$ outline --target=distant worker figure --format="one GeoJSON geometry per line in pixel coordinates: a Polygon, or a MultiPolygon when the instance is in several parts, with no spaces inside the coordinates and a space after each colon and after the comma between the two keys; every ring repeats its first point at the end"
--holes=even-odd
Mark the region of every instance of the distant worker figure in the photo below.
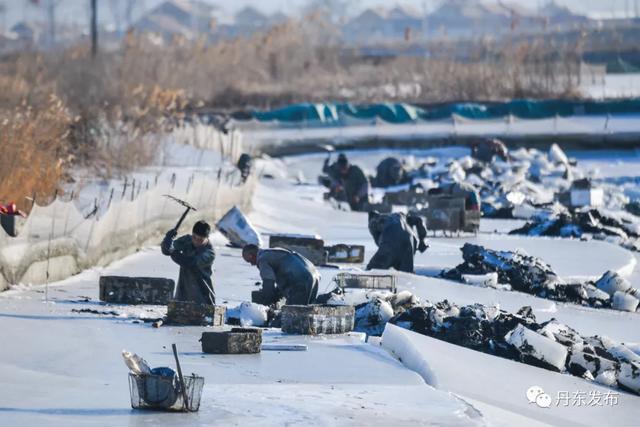
{"type": "Polygon", "coordinates": [[[311,304],[316,300],[320,278],[320,274],[311,262],[296,252],[279,248],[261,249],[254,244],[245,245],[242,252],[243,259],[252,265],[257,266],[262,280],[262,304],[267,305],[274,304],[284,297],[287,305],[306,305],[311,304]]]}
{"type": "Polygon", "coordinates": [[[348,162],[346,155],[344,153],[340,153],[336,162],[330,164],[330,157],[325,158],[322,170],[323,173],[329,176],[332,180],[337,181],[341,178],[338,169],[338,163],[348,162]]]}
{"type": "Polygon", "coordinates": [[[488,139],[475,144],[472,147],[472,157],[482,162],[487,163],[493,162],[495,157],[497,157],[504,161],[508,161],[510,157],[506,145],[498,139],[488,139]]]}
{"type": "Polygon", "coordinates": [[[326,159],[323,168],[323,172],[327,174],[332,180],[332,192],[339,201],[342,193],[353,211],[365,211],[369,203],[369,182],[362,169],[357,166],[350,164],[346,156],[342,152],[335,163],[329,165],[326,159]]]}
{"type": "Polygon", "coordinates": [[[237,167],[241,174],[241,183],[245,183],[251,173],[252,167],[252,159],[250,155],[246,153],[240,155],[237,163],[237,167]]]}
{"type": "Polygon", "coordinates": [[[170,257],[174,262],[180,266],[179,278],[174,299],[178,301],[185,301],[215,305],[215,295],[212,282],[212,267],[215,257],[215,253],[208,237],[211,231],[209,224],[203,221],[197,221],[193,227],[191,235],[187,234],[173,241],[177,234],[175,229],[170,230],[166,235],[161,245],[162,254],[170,257]]]}
{"type": "Polygon", "coordinates": [[[397,270],[412,273],[414,272],[414,256],[417,251],[424,252],[429,246],[425,243],[427,230],[421,217],[415,215],[400,213],[382,214],[373,210],[369,215],[369,230],[378,247],[377,251],[368,263],[366,269],[388,269],[393,268],[397,270]]]}
{"type": "Polygon", "coordinates": [[[401,161],[394,157],[388,157],[379,163],[376,169],[376,175],[372,182],[373,187],[383,188],[398,185],[405,184],[411,182],[411,179],[408,175],[401,161]]]}

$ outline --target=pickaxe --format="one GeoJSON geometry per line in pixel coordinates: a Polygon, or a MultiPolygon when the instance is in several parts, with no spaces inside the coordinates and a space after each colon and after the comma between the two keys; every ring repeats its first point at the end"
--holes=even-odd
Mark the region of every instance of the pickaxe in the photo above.
{"type": "Polygon", "coordinates": [[[194,210],[192,211],[197,211],[197,209],[185,201],[170,195],[163,195],[166,197],[178,203],[186,208],[185,212],[184,212],[176,225],[174,229],[177,233],[177,231],[189,212],[189,211],[194,210]]]}

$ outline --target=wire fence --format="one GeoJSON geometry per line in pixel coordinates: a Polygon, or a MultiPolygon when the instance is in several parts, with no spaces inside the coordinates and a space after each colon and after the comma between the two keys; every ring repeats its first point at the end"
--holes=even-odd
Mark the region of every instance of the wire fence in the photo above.
{"type": "Polygon", "coordinates": [[[173,227],[184,210],[182,206],[163,196],[168,194],[183,200],[199,209],[187,217],[183,230],[199,219],[215,221],[234,205],[247,210],[250,206],[254,179],[243,182],[234,162],[242,151],[242,138],[238,132],[222,133],[209,126],[195,125],[178,129],[167,135],[166,146],[171,148],[162,162],[163,166],[143,171],[130,178],[95,187],[89,186],[85,192],[59,197],[56,192],[52,197],[53,201],[44,206],[36,199],[28,217],[24,219],[16,217],[15,236],[10,236],[0,227],[0,290],[11,284],[25,283],[38,284],[65,278],[91,266],[103,265],[134,251],[154,239],[158,240],[163,232],[173,227]]]}

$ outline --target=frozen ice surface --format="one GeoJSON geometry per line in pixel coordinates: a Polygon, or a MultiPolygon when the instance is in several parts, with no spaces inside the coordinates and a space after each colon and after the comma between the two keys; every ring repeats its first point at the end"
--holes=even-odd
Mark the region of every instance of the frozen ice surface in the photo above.
{"type": "MultiPolygon", "coordinates": [[[[388,325],[386,333],[394,328],[407,337],[413,350],[399,362],[381,347],[363,343],[359,335],[315,338],[284,336],[275,330],[265,332],[264,343],[307,344],[308,352],[264,352],[258,355],[238,356],[203,355],[198,340],[205,327],[151,327],[149,323],[136,323],[140,317],[162,317],[164,308],[147,306],[104,306],[98,302],[98,279],[101,273],[177,278],[178,268],[154,246],[103,268],[97,268],[49,286],[50,303],[44,303],[44,287],[24,284],[0,295],[0,341],[4,344],[0,360],[0,426],[177,425],[245,424],[280,425],[287,423],[333,425],[375,424],[502,425],[534,425],[538,422],[554,425],[634,425],[640,415],[640,398],[622,393],[616,408],[539,408],[525,400],[526,388],[538,385],[555,398],[557,391],[604,391],[609,390],[593,383],[458,347],[388,325]],[[184,372],[195,372],[206,378],[201,410],[196,414],[166,414],[132,411],[130,407],[126,366],[121,362],[123,348],[143,356],[153,366],[174,366],[170,343],[178,343],[184,372]],[[74,313],[74,307],[119,312],[119,317],[74,313]],[[429,371],[437,380],[438,391],[425,384],[429,371]]],[[[634,254],[606,242],[506,236],[514,220],[483,221],[480,235],[430,239],[431,248],[415,259],[420,274],[433,274],[461,263],[460,248],[466,241],[498,250],[521,249],[548,262],[562,278],[601,276],[607,270],[618,271],[637,287],[640,282],[634,254]]],[[[559,303],[516,292],[465,285],[431,277],[398,273],[398,290],[407,290],[422,299],[434,302],[446,299],[460,305],[483,303],[514,312],[527,304],[540,322],[555,318],[584,335],[606,336],[623,343],[640,343],[640,318],[638,314],[559,303]]],[[[338,211],[321,200],[322,189],[314,185],[296,185],[280,179],[264,179],[257,189],[250,218],[260,233],[319,234],[327,244],[343,243],[364,244],[368,260],[376,249],[367,229],[366,214],[338,211]]],[[[239,249],[229,248],[221,233],[211,235],[216,252],[214,279],[217,301],[232,308],[247,300],[259,279],[258,270],[242,261],[239,249]]],[[[304,156],[268,163],[275,173],[283,163],[303,170],[307,177],[313,177],[324,156],[304,156]]],[[[321,293],[330,290],[333,277],[342,269],[322,268],[321,293]]],[[[423,156],[454,156],[467,154],[467,149],[454,148],[417,153],[423,156]]],[[[373,165],[388,153],[375,151],[376,159],[362,155],[355,161],[373,165]]],[[[582,161],[606,166],[609,160],[593,157],[582,161]]],[[[626,174],[636,174],[637,162],[630,162],[626,174]]],[[[627,346],[638,353],[638,344],[627,346]]],[[[390,345],[387,333],[382,342],[390,345]]]]}

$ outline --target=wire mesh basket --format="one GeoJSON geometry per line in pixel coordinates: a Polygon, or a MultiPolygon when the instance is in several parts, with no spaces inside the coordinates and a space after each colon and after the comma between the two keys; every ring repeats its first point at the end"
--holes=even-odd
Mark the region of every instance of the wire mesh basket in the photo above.
{"type": "Polygon", "coordinates": [[[360,274],[340,273],[334,277],[334,280],[340,288],[383,289],[396,293],[396,277],[392,275],[360,274]]]}
{"type": "Polygon", "coordinates": [[[187,402],[185,402],[180,384],[176,377],[165,376],[149,374],[139,374],[129,373],[130,396],[132,408],[137,409],[145,409],[184,412],[195,412],[199,410],[202,392],[204,384],[204,378],[194,375],[184,377],[187,398],[187,402]]]}

